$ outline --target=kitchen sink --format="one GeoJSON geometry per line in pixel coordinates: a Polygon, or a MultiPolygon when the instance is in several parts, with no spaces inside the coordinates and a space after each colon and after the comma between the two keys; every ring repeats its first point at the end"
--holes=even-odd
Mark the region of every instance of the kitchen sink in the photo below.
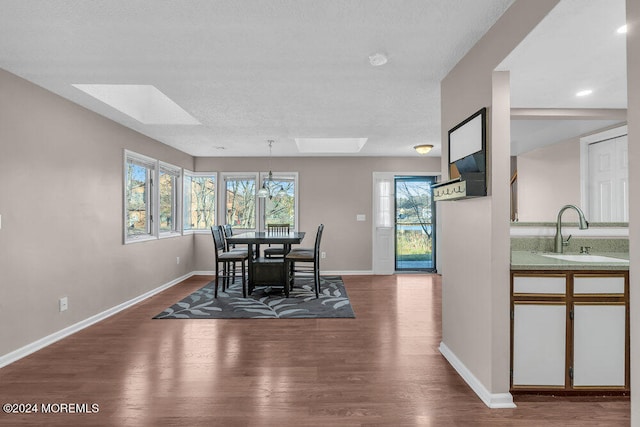
{"type": "Polygon", "coordinates": [[[553,258],[566,261],[578,262],[593,263],[627,263],[630,261],[623,259],[610,257],[597,255],[581,254],[540,254],[546,257],[553,258]]]}

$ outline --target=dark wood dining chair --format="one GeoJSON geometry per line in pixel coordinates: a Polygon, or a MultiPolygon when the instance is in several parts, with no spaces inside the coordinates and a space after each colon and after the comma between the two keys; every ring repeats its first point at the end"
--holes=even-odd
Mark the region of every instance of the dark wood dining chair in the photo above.
{"type": "Polygon", "coordinates": [[[236,276],[236,265],[240,262],[241,268],[241,284],[243,297],[247,297],[246,284],[246,263],[248,259],[248,255],[240,251],[226,251],[226,247],[222,227],[220,226],[212,226],[211,228],[214,244],[215,272],[215,283],[214,298],[217,298],[219,283],[222,279],[223,290],[225,290],[228,283],[232,283],[236,276]]]}
{"type": "Polygon", "coordinates": [[[316,297],[317,299],[319,297],[320,289],[320,270],[319,266],[320,260],[320,245],[322,234],[324,229],[324,225],[320,224],[317,231],[314,247],[312,248],[294,248],[285,255],[285,261],[287,264],[287,270],[290,275],[290,284],[292,285],[297,273],[306,274],[312,274],[314,279],[314,286],[316,297]]]}
{"type": "MultiPolygon", "coordinates": [[[[267,224],[267,234],[271,235],[284,234],[289,234],[290,230],[290,224],[267,224]]],[[[276,247],[268,246],[264,251],[264,256],[267,258],[273,258],[277,257],[280,258],[285,256],[284,245],[276,247]]]]}
{"type": "Polygon", "coordinates": [[[236,245],[232,243],[230,244],[227,239],[233,235],[233,229],[230,224],[226,224],[222,226],[223,235],[225,242],[225,247],[227,252],[231,252],[244,253],[248,255],[248,248],[246,247],[240,248],[242,247],[236,247],[236,245]]]}

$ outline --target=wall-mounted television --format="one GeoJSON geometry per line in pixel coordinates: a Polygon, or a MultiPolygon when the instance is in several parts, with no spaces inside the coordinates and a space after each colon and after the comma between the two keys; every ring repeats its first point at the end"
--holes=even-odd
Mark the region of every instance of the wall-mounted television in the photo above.
{"type": "Polygon", "coordinates": [[[450,178],[456,178],[462,175],[477,173],[484,173],[486,168],[486,108],[483,108],[472,115],[448,131],[450,178]]]}

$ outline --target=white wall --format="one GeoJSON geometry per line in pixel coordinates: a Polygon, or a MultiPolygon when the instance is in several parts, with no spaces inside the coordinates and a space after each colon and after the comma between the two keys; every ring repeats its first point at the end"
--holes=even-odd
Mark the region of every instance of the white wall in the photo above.
{"type": "Polygon", "coordinates": [[[637,363],[640,359],[640,79],[636,76],[640,76],[640,2],[636,0],[627,0],[627,22],[629,29],[627,35],[627,73],[628,107],[627,115],[629,151],[629,192],[630,206],[629,210],[630,256],[630,277],[631,367],[631,426],[640,426],[640,367],[637,363]]]}

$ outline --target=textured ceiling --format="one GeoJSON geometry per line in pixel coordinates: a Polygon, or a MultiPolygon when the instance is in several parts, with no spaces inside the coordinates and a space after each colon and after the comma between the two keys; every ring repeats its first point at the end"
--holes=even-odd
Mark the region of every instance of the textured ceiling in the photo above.
{"type": "MultiPolygon", "coordinates": [[[[7,70],[128,127],[195,156],[268,156],[267,139],[274,139],[273,154],[277,156],[298,156],[295,137],[369,137],[359,156],[414,156],[413,145],[427,143],[437,146],[430,155],[440,156],[440,80],[493,24],[514,0],[321,0],[193,0],[189,1],[125,0],[86,1],[82,0],[0,0],[0,67],[7,70]],[[198,126],[144,125],[74,88],[72,84],[143,84],[156,86],[203,124],[198,126]],[[386,54],[390,60],[382,67],[371,67],[367,58],[378,51],[386,54]]],[[[559,23],[571,18],[600,19],[611,14],[609,5],[625,0],[563,0],[552,26],[539,35],[543,47],[530,40],[504,64],[513,67],[514,103],[529,107],[568,104],[558,94],[557,87],[575,79],[571,68],[566,68],[567,50],[551,57],[554,62],[535,68],[536,56],[545,57],[550,46],[558,46],[558,37],[580,43],[572,34],[548,35],[559,23]],[[600,7],[589,16],[575,11],[600,7]],[[544,93],[558,96],[549,102],[544,93]],[[557,86],[547,87],[549,80],[557,86]]],[[[620,106],[619,95],[627,90],[617,85],[606,105],[620,106]]],[[[589,40],[589,49],[568,51],[587,55],[598,40],[589,40]]],[[[621,61],[607,58],[607,64],[618,69],[621,61]]],[[[581,26],[595,26],[591,20],[581,26]]],[[[620,72],[609,77],[617,81],[620,72]]]]}

